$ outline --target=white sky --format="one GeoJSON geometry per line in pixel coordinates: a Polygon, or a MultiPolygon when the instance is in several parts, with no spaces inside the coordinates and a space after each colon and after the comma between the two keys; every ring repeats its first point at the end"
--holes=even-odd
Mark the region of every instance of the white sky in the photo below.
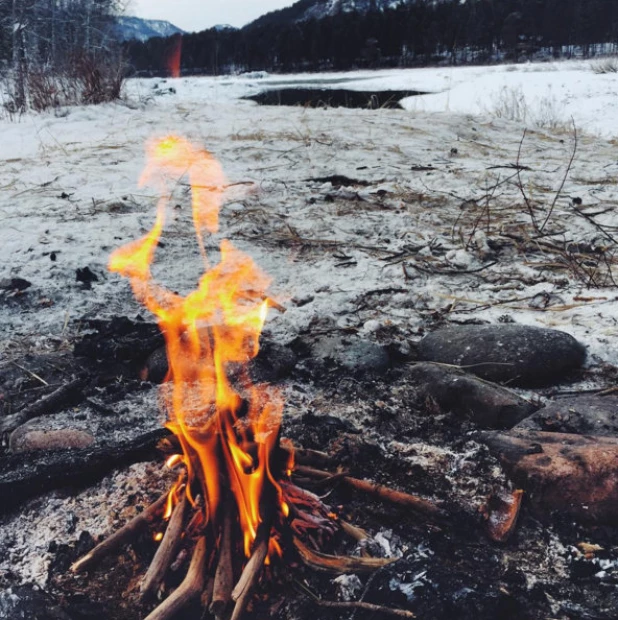
{"type": "Polygon", "coordinates": [[[219,24],[228,24],[233,26],[240,27],[268,12],[293,4],[295,0],[132,0],[127,12],[144,18],[167,20],[185,31],[200,31],[219,24]]]}

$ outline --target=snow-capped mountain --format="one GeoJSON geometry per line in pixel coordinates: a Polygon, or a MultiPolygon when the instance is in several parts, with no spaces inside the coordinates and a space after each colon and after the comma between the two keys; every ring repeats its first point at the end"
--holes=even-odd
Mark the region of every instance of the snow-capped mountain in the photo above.
{"type": "Polygon", "coordinates": [[[121,40],[129,40],[136,39],[140,41],[145,41],[153,37],[167,37],[179,33],[184,35],[184,31],[167,21],[161,20],[145,19],[132,16],[119,16],[117,19],[117,31],[121,40]]]}
{"type": "Polygon", "coordinates": [[[414,0],[298,0],[297,2],[286,8],[268,13],[254,21],[248,27],[277,23],[304,21],[310,19],[318,19],[339,14],[356,12],[364,14],[372,10],[382,11],[388,8],[394,8],[398,5],[416,1],[414,0]]]}
{"type": "Polygon", "coordinates": [[[317,0],[303,12],[301,19],[309,19],[314,18],[319,19],[323,17],[335,15],[341,13],[347,13],[356,12],[364,14],[371,10],[376,10],[380,11],[389,8],[394,8],[398,5],[404,3],[402,0],[317,0]]]}

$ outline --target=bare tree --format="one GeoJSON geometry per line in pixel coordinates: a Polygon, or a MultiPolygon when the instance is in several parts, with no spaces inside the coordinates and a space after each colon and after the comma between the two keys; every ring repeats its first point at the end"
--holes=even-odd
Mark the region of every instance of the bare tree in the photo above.
{"type": "Polygon", "coordinates": [[[115,17],[123,10],[119,0],[0,0],[0,57],[9,75],[9,103],[14,111],[22,111],[28,107],[42,108],[65,103],[98,102],[118,96],[122,79],[120,44],[116,37],[115,17]]]}

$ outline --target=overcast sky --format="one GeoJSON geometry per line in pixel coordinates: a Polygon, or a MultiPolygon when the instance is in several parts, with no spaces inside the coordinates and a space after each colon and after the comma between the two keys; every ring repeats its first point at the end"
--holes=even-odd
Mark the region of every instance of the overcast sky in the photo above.
{"type": "Polygon", "coordinates": [[[185,31],[200,31],[219,24],[228,24],[233,26],[240,27],[266,13],[293,4],[295,0],[132,0],[128,13],[145,18],[167,20],[185,31]]]}

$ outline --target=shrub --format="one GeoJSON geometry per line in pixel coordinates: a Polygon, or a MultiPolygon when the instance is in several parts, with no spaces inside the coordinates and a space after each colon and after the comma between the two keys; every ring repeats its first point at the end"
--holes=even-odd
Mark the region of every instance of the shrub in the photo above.
{"type": "Polygon", "coordinates": [[[594,73],[597,74],[618,73],[618,58],[613,57],[597,61],[591,64],[591,68],[594,73]]]}
{"type": "Polygon", "coordinates": [[[2,105],[10,115],[24,112],[27,108],[39,111],[72,105],[89,104],[98,104],[115,100],[121,97],[125,77],[124,64],[120,55],[96,56],[85,53],[81,53],[73,55],[65,67],[52,69],[44,66],[36,66],[9,72],[5,76],[4,85],[5,99],[2,105]]]}

